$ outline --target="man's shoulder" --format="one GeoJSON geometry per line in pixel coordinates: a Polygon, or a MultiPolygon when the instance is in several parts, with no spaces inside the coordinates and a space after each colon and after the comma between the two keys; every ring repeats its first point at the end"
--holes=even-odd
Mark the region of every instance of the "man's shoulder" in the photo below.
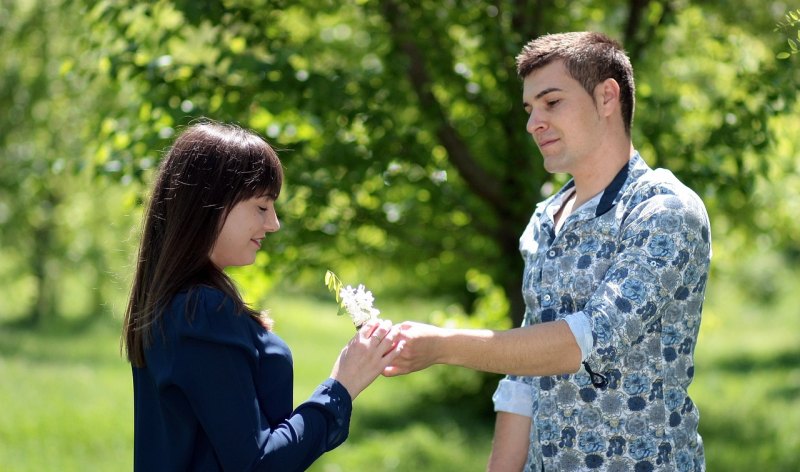
{"type": "Polygon", "coordinates": [[[623,198],[629,207],[640,205],[648,200],[655,199],[662,201],[680,202],[684,205],[698,206],[705,209],[702,200],[696,192],[685,184],[670,170],[662,168],[655,168],[641,173],[634,178],[626,191],[627,198],[623,198]]]}

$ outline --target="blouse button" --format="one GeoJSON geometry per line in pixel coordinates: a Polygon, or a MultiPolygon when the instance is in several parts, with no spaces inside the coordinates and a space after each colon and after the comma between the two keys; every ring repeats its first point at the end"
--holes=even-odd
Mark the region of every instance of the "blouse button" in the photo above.
{"type": "Polygon", "coordinates": [[[554,257],[556,254],[555,250],[552,250],[552,249],[548,251],[548,256],[550,257],[554,257]]]}
{"type": "Polygon", "coordinates": [[[551,296],[550,294],[546,294],[543,296],[543,300],[546,302],[549,302],[551,300],[551,296]]]}

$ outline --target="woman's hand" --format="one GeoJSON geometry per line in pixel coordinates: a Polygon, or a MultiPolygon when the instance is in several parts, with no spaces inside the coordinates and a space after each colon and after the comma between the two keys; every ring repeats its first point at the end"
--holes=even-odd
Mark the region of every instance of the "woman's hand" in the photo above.
{"type": "Polygon", "coordinates": [[[342,350],[332,370],[331,377],[339,382],[346,388],[353,399],[373,381],[388,366],[402,350],[404,343],[396,343],[397,331],[389,320],[374,320],[364,325],[342,350]]]}

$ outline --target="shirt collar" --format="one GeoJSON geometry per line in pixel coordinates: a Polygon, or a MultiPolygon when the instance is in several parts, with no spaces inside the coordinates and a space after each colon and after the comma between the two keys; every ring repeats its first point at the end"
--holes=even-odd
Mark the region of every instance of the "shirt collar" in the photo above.
{"type": "MultiPolygon", "coordinates": [[[[643,160],[638,152],[635,152],[599,196],[594,212],[594,216],[598,217],[606,213],[614,207],[621,197],[623,191],[632,173],[636,175],[641,172],[647,169],[647,165],[643,160]]],[[[547,202],[557,203],[573,188],[575,184],[572,178],[547,202]]],[[[598,199],[597,194],[592,200],[598,199]]],[[[592,206],[588,206],[587,210],[592,206]]]]}
{"type": "Polygon", "coordinates": [[[637,152],[620,170],[604,191],[595,210],[595,216],[598,217],[609,211],[616,203],[623,187],[628,178],[630,171],[630,167],[634,165],[634,160],[639,157],[637,152]]]}

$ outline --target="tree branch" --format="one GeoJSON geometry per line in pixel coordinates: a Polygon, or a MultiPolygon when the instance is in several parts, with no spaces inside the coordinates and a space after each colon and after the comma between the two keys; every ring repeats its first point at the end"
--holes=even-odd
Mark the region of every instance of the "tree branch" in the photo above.
{"type": "Polygon", "coordinates": [[[534,13],[545,11],[550,2],[547,0],[515,0],[512,15],[511,25],[513,31],[521,36],[523,43],[517,46],[521,48],[523,44],[535,38],[541,34],[543,15],[534,13]]]}
{"type": "Polygon", "coordinates": [[[662,25],[670,16],[673,12],[673,7],[670,0],[661,0],[662,8],[662,13],[658,20],[654,24],[648,25],[642,33],[642,19],[644,11],[652,0],[630,0],[630,6],[628,18],[624,33],[623,43],[632,62],[636,63],[643,53],[645,48],[651,44],[658,30],[656,27],[662,25]]]}
{"type": "Polygon", "coordinates": [[[649,0],[630,0],[630,4],[628,18],[625,28],[623,41],[630,49],[638,51],[640,45],[638,35],[640,25],[642,17],[643,11],[651,1],[649,0]]]}
{"type": "Polygon", "coordinates": [[[391,35],[396,45],[409,60],[408,77],[419,100],[421,109],[426,110],[437,119],[436,135],[447,151],[451,162],[464,180],[471,191],[496,209],[501,209],[507,206],[500,182],[485,171],[474,158],[467,145],[450,122],[442,106],[432,92],[432,80],[427,70],[424,55],[416,43],[403,20],[405,16],[393,0],[384,0],[381,5],[384,16],[391,29],[391,35]]]}

